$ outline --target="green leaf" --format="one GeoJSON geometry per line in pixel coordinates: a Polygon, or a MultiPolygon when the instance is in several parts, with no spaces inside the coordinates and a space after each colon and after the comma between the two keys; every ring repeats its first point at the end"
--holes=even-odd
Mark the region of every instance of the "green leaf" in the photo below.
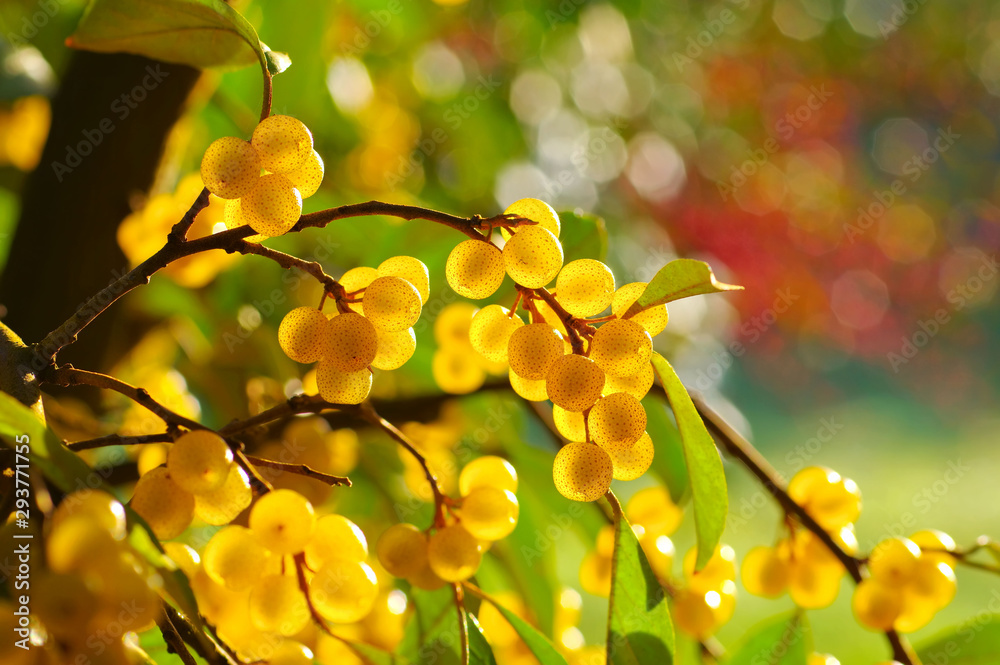
{"type": "Polygon", "coordinates": [[[370,645],[350,640],[345,640],[352,650],[356,652],[367,665],[409,665],[409,661],[401,657],[377,648],[370,645]]]}
{"type": "Polygon", "coordinates": [[[556,649],[550,640],[540,633],[528,623],[500,604],[487,594],[473,585],[465,585],[466,590],[471,593],[492,604],[506,619],[529,648],[541,665],[567,665],[567,661],[556,649]]]}
{"type": "Polygon", "coordinates": [[[685,460],[682,440],[676,425],[670,417],[665,400],[659,395],[649,394],[642,401],[647,417],[647,431],[655,445],[655,453],[651,469],[664,482],[674,503],[680,505],[689,488],[689,476],[685,460]]]}
{"type": "Polygon", "coordinates": [[[81,458],[66,448],[61,440],[39,417],[35,412],[7,393],[0,392],[0,437],[12,449],[24,444],[28,445],[28,455],[31,466],[40,470],[48,479],[66,493],[89,486],[91,481],[98,484],[104,479],[95,471],[92,471],[81,458]]]}
{"type": "Polygon", "coordinates": [[[988,619],[973,623],[968,621],[944,630],[917,647],[917,653],[921,661],[926,664],[943,663],[950,665],[994,665],[1000,661],[1000,615],[994,615],[988,619]]]}
{"type": "Polygon", "coordinates": [[[677,259],[666,264],[653,278],[639,297],[625,313],[623,318],[628,318],[648,308],[691,296],[737,290],[741,290],[745,287],[718,282],[708,264],[694,259],[677,259]]]}
{"type": "Polygon", "coordinates": [[[65,42],[73,48],[107,53],[122,52],[137,54],[158,60],[201,68],[215,67],[238,68],[259,63],[264,70],[268,67],[263,47],[253,27],[237,12],[221,0],[91,0],[76,30],[65,42]]]}
{"type": "Polygon", "coordinates": [[[812,651],[812,639],[808,624],[803,616],[797,613],[771,618],[751,629],[740,647],[734,651],[726,665],[757,665],[762,662],[771,665],[806,665],[808,656],[812,651]]]}
{"type": "Polygon", "coordinates": [[[434,663],[459,663],[458,648],[459,643],[458,626],[458,617],[452,590],[447,586],[434,591],[426,591],[415,588],[411,589],[410,597],[414,608],[414,613],[407,625],[403,639],[397,650],[400,655],[417,665],[430,665],[434,663]]]}
{"type": "Polygon", "coordinates": [[[608,664],[617,665],[645,665],[649,663],[670,664],[674,659],[674,637],[666,593],[660,585],[629,523],[623,514],[620,504],[614,499],[612,505],[615,517],[615,543],[612,568],[612,586],[610,598],[607,643],[608,664]]]}
{"type": "Polygon", "coordinates": [[[669,362],[657,353],[653,353],[652,361],[676,418],[682,441],[693,501],[698,550],[696,568],[701,569],[711,557],[720,540],[725,526],[728,507],[727,485],[722,462],[713,440],[706,428],[687,391],[669,362]]]}
{"type": "Polygon", "coordinates": [[[606,258],[608,246],[608,239],[605,221],[601,218],[593,215],[583,214],[574,211],[558,212],[560,220],[560,240],[564,250],[564,263],[583,258],[597,259],[602,261],[606,258]]]}
{"type": "Polygon", "coordinates": [[[481,627],[475,615],[467,612],[466,615],[469,640],[469,665],[496,665],[496,661],[491,648],[486,640],[481,627]]]}

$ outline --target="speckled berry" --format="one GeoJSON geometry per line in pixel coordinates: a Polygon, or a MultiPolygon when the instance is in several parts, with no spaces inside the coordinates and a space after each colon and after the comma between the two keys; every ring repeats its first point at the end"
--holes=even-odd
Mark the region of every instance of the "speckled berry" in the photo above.
{"type": "Polygon", "coordinates": [[[328,402],[342,404],[358,404],[366,399],[371,389],[372,381],[372,372],[366,368],[354,372],[346,373],[339,370],[331,364],[324,361],[319,363],[316,369],[316,379],[320,396],[328,402]]]}
{"type": "Polygon", "coordinates": [[[553,465],[553,477],[556,488],[566,498],[577,501],[595,501],[609,490],[613,475],[613,463],[607,452],[593,443],[570,443],[563,447],[556,456],[553,465]]]}
{"type": "Polygon", "coordinates": [[[426,304],[429,297],[429,272],[427,267],[422,261],[411,256],[396,256],[385,260],[378,266],[377,273],[378,277],[389,276],[394,276],[402,278],[410,282],[417,289],[421,299],[421,304],[426,304]]]}
{"type": "Polygon", "coordinates": [[[263,120],[254,130],[251,142],[260,156],[263,167],[272,173],[283,173],[299,168],[309,157],[313,150],[313,137],[308,128],[298,119],[282,115],[273,115],[263,120]]]}
{"type": "Polygon", "coordinates": [[[549,399],[555,404],[569,411],[581,412],[593,406],[601,394],[605,381],[604,371],[590,359],[583,356],[571,354],[559,357],[551,366],[546,376],[546,380],[549,399]]]}
{"type": "Polygon", "coordinates": [[[522,378],[536,381],[544,379],[551,364],[564,354],[564,340],[548,323],[533,323],[513,331],[508,343],[508,361],[512,370],[522,378]]]}
{"type": "Polygon", "coordinates": [[[559,273],[556,284],[558,300],[568,312],[578,317],[587,317],[596,315],[605,310],[611,303],[615,288],[615,279],[610,269],[602,262],[591,259],[579,259],[566,264],[559,273]]]}
{"type": "Polygon", "coordinates": [[[238,199],[251,191],[260,177],[261,161],[257,152],[247,141],[234,137],[224,137],[213,141],[205,152],[201,164],[201,177],[206,188],[213,194],[224,199],[238,199]]]}
{"type": "Polygon", "coordinates": [[[470,326],[469,336],[472,347],[484,357],[493,362],[508,362],[508,343],[513,333],[524,325],[522,320],[516,315],[510,316],[510,311],[502,306],[494,304],[481,309],[473,316],[470,326]]]}
{"type": "Polygon", "coordinates": [[[377,355],[378,343],[378,334],[374,325],[364,316],[352,312],[348,312],[334,317],[328,321],[328,328],[324,360],[340,371],[346,373],[355,372],[369,366],[377,355]]]}
{"type": "Polygon", "coordinates": [[[563,249],[557,238],[548,230],[539,226],[521,226],[507,242],[502,252],[506,271],[517,284],[530,288],[544,287],[556,277],[563,264],[563,249]]]}
{"type": "Polygon", "coordinates": [[[410,327],[418,320],[421,310],[421,297],[416,287],[406,279],[394,276],[383,276],[375,279],[366,288],[363,300],[365,315],[377,328],[390,332],[397,332],[410,327]]]}
{"type": "MultiPolygon", "coordinates": [[[[615,316],[622,317],[625,313],[644,291],[647,286],[647,282],[635,282],[624,285],[616,290],[612,299],[612,312],[615,316]]],[[[642,326],[652,336],[656,336],[664,330],[668,322],[668,312],[666,304],[662,304],[643,311],[630,318],[642,326]]]]}
{"type": "Polygon", "coordinates": [[[323,356],[329,331],[329,323],[326,316],[315,308],[302,306],[294,309],[287,313],[279,325],[278,336],[279,346],[289,358],[300,363],[313,363],[319,361],[323,356]]]}
{"type": "Polygon", "coordinates": [[[290,230],[301,216],[302,204],[301,194],[288,179],[281,175],[271,173],[261,176],[250,192],[240,199],[242,216],[255,232],[268,237],[280,236],[290,230]]]}
{"type": "MultiPolygon", "coordinates": [[[[526,198],[513,202],[503,213],[515,215],[537,222],[538,226],[548,230],[558,239],[561,229],[559,216],[551,206],[543,201],[533,198],[526,198]]],[[[512,234],[505,228],[500,230],[505,240],[510,238],[512,234]]]]}
{"type": "Polygon", "coordinates": [[[616,319],[603,324],[594,335],[591,344],[590,357],[608,374],[619,376],[630,376],[640,371],[649,363],[652,352],[652,341],[648,332],[637,323],[631,320],[616,319]]]}
{"type": "Polygon", "coordinates": [[[505,274],[502,252],[492,243],[474,239],[470,239],[456,245],[449,255],[446,264],[446,278],[450,287],[461,296],[474,299],[482,299],[493,295],[502,284],[505,274]]]}

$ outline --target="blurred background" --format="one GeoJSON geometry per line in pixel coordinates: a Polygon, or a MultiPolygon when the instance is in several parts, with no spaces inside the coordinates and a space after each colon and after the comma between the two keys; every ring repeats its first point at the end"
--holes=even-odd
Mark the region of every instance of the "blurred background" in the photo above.
{"type": "MultiPolygon", "coordinates": [[[[997,308],[1000,183],[994,167],[1000,147],[1000,3],[908,0],[729,0],[721,2],[453,2],[271,0],[236,4],[272,48],[289,53],[294,64],[274,81],[274,112],[297,116],[311,128],[326,166],[325,182],[305,210],[373,199],[417,203],[462,215],[494,215],[522,196],[542,198],[559,210],[603,218],[608,262],[620,283],[649,280],[666,261],[679,256],[708,260],[721,280],[745,285],[747,291],[671,303],[669,329],[655,341],[691,387],[708,396],[788,476],[807,464],[825,464],[858,482],[866,500],[857,535],[864,551],[884,537],[927,527],[945,528],[963,545],[1000,524],[995,477],[1000,373],[997,308]]],[[[202,73],[170,64],[151,77],[148,62],[132,56],[77,53],[63,45],[84,10],[79,0],[7,0],[0,5],[0,297],[5,322],[33,342],[57,325],[87,296],[154,251],[201,187],[191,179],[206,145],[221,135],[250,136],[259,112],[260,74],[255,70],[202,73]]],[[[206,255],[167,270],[117,305],[60,360],[118,373],[214,425],[264,408],[301,389],[305,369],[285,359],[274,342],[277,325],[288,308],[318,302],[319,292],[305,280],[291,285],[275,266],[253,259],[206,255]]],[[[379,398],[403,402],[439,393],[430,373],[434,318],[455,297],[444,282],[444,259],[460,237],[430,223],[364,218],[273,241],[273,246],[319,260],[333,276],[401,253],[417,256],[431,268],[431,296],[417,329],[418,352],[404,368],[375,378],[379,398]]],[[[501,391],[459,402],[455,438],[476,436],[478,452],[496,450],[531,461],[547,444],[517,403],[501,391]]],[[[852,664],[886,656],[883,640],[853,623],[847,582],[835,606],[811,614],[817,647],[852,664]]],[[[741,468],[729,463],[732,519],[725,538],[739,552],[774,539],[780,517],[741,468]]],[[[67,437],[155,426],[117,403],[71,392],[46,406],[67,437]]],[[[962,569],[957,600],[916,638],[989,611],[995,579],[962,569]]],[[[567,533],[543,559],[552,583],[579,587],[577,567],[593,533],[567,533]]],[[[757,621],[792,605],[743,595],[720,640],[730,644],[757,621]]],[[[365,455],[362,435],[361,483],[332,499],[346,514],[370,512],[380,470],[365,455]]],[[[527,543],[569,507],[548,485],[517,531],[527,543]]],[[[585,593],[581,632],[588,643],[601,643],[603,600],[585,593]]],[[[572,245],[580,256],[601,252],[603,240],[590,226],[572,245]]],[[[694,541],[688,518],[676,541],[680,553],[694,541]]],[[[619,486],[625,498],[653,479],[619,486]]],[[[414,409],[400,408],[401,417],[427,420],[414,409]]]]}

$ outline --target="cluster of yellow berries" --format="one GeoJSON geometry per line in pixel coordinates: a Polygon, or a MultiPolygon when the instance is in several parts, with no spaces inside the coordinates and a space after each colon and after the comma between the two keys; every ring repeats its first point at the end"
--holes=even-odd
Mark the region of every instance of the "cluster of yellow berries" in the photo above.
{"type": "Polygon", "coordinates": [[[309,129],[300,121],[289,116],[275,115],[265,119],[255,128],[250,142],[236,137],[225,137],[215,140],[206,150],[201,163],[201,177],[206,188],[217,197],[227,200],[224,213],[224,224],[230,229],[248,225],[262,238],[282,235],[291,229],[301,216],[302,201],[315,193],[322,182],[324,171],[323,160],[313,148],[313,138],[309,129]]]}
{"type": "Polygon", "coordinates": [[[907,538],[891,538],[881,541],[872,551],[868,560],[869,578],[862,581],[854,590],[853,608],[858,621],[863,625],[874,630],[887,630],[891,628],[904,633],[912,632],[926,626],[936,614],[951,602],[956,592],[956,580],[953,567],[956,559],[947,552],[955,550],[955,543],[947,534],[934,530],[922,530],[907,538]]]}
{"type": "Polygon", "coordinates": [[[456,393],[470,392],[482,384],[485,369],[506,368],[513,389],[528,401],[552,401],[557,429],[569,442],[556,457],[552,474],[558,490],[569,499],[592,502],[608,491],[612,479],[631,480],[643,475],[652,462],[654,445],[646,431],[646,414],[640,401],[653,385],[652,337],[663,331],[669,319],[665,305],[654,306],[628,318],[623,317],[647,286],[640,281],[616,288],[614,275],[603,262],[585,258],[563,265],[559,217],[551,207],[538,199],[521,199],[504,212],[536,223],[501,230],[506,241],[502,250],[487,239],[468,239],[451,250],[445,271],[449,285],[461,296],[480,299],[494,295],[508,274],[519,287],[531,320],[526,324],[517,313],[494,303],[476,311],[457,303],[444,311],[434,332],[441,347],[434,359],[434,375],[441,389],[456,393]],[[531,290],[548,286],[555,279],[554,303],[531,290]],[[586,321],[610,308],[612,314],[597,328],[586,321]],[[471,361],[465,347],[471,347],[481,359],[471,361]],[[451,346],[456,337],[464,340],[451,346]]]}
{"type": "Polygon", "coordinates": [[[321,617],[335,623],[352,623],[363,619],[372,609],[380,592],[374,570],[367,563],[368,552],[366,538],[358,526],[341,515],[330,514],[317,518],[311,502],[293,490],[279,489],[264,494],[252,506],[247,527],[231,524],[216,532],[205,546],[198,562],[193,551],[188,553],[182,569],[189,575],[200,609],[226,643],[251,660],[259,660],[266,649],[302,632],[311,622],[310,604],[321,617]]]}
{"type": "Polygon", "coordinates": [[[464,467],[459,477],[459,488],[463,498],[452,507],[451,516],[436,525],[429,535],[408,523],[395,524],[382,534],[376,544],[376,552],[381,565],[392,575],[405,579],[418,588],[435,589],[447,582],[461,582],[471,577],[479,568],[483,553],[492,543],[509,535],[516,526],[519,512],[516,494],[518,481],[516,471],[509,462],[497,456],[484,456],[474,460],[464,467]]]}
{"type": "MultiPolygon", "coordinates": [[[[120,638],[122,632],[140,632],[152,628],[161,608],[158,590],[162,585],[161,577],[126,543],[126,515],[123,505],[107,493],[86,489],[67,495],[53,513],[45,544],[46,568],[30,577],[30,614],[45,627],[41,632],[26,615],[19,623],[19,628],[30,628],[33,634],[49,637],[43,648],[54,662],[93,662],[123,665],[128,662],[126,646],[121,639],[109,639],[110,627],[117,627],[115,638],[120,638]]],[[[2,601],[0,609],[4,616],[15,617],[14,608],[2,601]]],[[[12,662],[31,652],[13,648],[12,662]]],[[[13,634],[8,632],[8,645],[13,634]]]]}
{"type": "Polygon", "coordinates": [[[223,438],[209,430],[194,430],[181,435],[169,449],[165,465],[155,467],[141,476],[135,487],[130,505],[149,525],[160,540],[171,540],[185,531],[195,516],[210,525],[226,525],[249,506],[253,498],[247,473],[234,462],[232,450],[223,438]]]}
{"type": "MultiPolygon", "coordinates": [[[[763,597],[776,598],[787,592],[799,607],[813,609],[826,607],[833,603],[838,594],[842,578],[846,572],[842,564],[814,533],[802,527],[793,527],[792,533],[773,547],[759,546],[747,551],[742,564],[742,582],[749,593],[763,597]]],[[[857,540],[853,526],[861,511],[861,493],[856,483],[825,467],[812,466],[802,469],[790,480],[787,493],[849,554],[857,553],[857,540]]]]}
{"type": "Polygon", "coordinates": [[[328,402],[343,404],[359,404],[369,395],[372,385],[372,369],[394,370],[406,363],[416,350],[416,338],[413,328],[429,295],[429,274],[425,264],[411,256],[395,256],[384,261],[378,268],[360,267],[348,270],[339,281],[346,292],[363,297],[346,299],[334,313],[328,316],[318,309],[303,306],[292,310],[283,318],[278,331],[279,345],[289,358],[301,363],[317,363],[316,378],[319,394],[328,402]]]}

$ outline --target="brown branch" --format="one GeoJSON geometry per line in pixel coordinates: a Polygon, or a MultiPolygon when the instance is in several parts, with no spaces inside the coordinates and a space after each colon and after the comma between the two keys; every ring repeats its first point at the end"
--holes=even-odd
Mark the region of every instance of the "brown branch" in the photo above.
{"type": "Polygon", "coordinates": [[[174,438],[171,434],[165,432],[158,434],[127,436],[116,434],[112,434],[100,437],[66,444],[67,448],[74,451],[88,450],[111,446],[120,445],[124,446],[154,443],[168,443],[173,442],[174,438]]]}
{"type": "MultiPolygon", "coordinates": [[[[827,549],[837,557],[856,584],[864,579],[862,562],[847,552],[801,506],[790,497],[784,488],[782,479],[756,448],[732,427],[697,394],[691,394],[692,400],[708,428],[715,436],[716,440],[726,452],[740,460],[758,479],[764,487],[788,514],[792,515],[821,541],[827,549]]],[[[894,629],[884,632],[892,648],[894,659],[905,665],[918,665],[919,661],[907,641],[894,629]]]]}
{"type": "Polygon", "coordinates": [[[273,93],[272,76],[267,66],[266,58],[262,58],[260,62],[263,74],[262,105],[259,121],[261,122],[267,118],[271,112],[273,93]]]}
{"type": "Polygon", "coordinates": [[[173,624],[165,609],[161,609],[160,614],[156,622],[165,641],[168,647],[168,651],[178,655],[184,665],[197,665],[195,660],[188,650],[176,627],[173,624]]]}
{"type": "Polygon", "coordinates": [[[462,585],[459,583],[452,583],[451,585],[458,618],[458,622],[460,643],[460,659],[461,665],[469,665],[470,658],[469,647],[469,638],[467,620],[462,595],[462,585]]]}
{"type": "Polygon", "coordinates": [[[158,402],[143,388],[136,387],[113,377],[101,373],[78,369],[68,364],[58,367],[50,368],[41,377],[41,382],[64,386],[72,386],[85,385],[114,391],[123,395],[144,407],[159,417],[170,427],[183,427],[190,430],[205,429],[202,425],[169,409],[158,402]]]}
{"type": "Polygon", "coordinates": [[[562,321],[570,338],[570,343],[575,354],[584,355],[583,341],[580,332],[582,326],[589,327],[589,325],[583,322],[566,310],[546,288],[527,289],[519,287],[520,290],[527,295],[532,295],[539,298],[548,304],[562,321]]]}
{"type": "Polygon", "coordinates": [[[247,455],[246,459],[254,466],[274,469],[304,476],[320,481],[332,486],[352,486],[351,480],[347,477],[342,477],[324,473],[313,469],[305,464],[297,464],[285,463],[247,455]]]}
{"type": "Polygon", "coordinates": [[[184,215],[172,228],[168,235],[167,240],[168,243],[180,243],[185,241],[188,233],[197,216],[209,203],[209,189],[203,188],[192,205],[184,215]]]}
{"type": "Polygon", "coordinates": [[[305,571],[307,567],[304,552],[298,552],[293,558],[296,568],[296,574],[300,590],[303,594],[307,602],[307,606],[313,621],[326,635],[333,637],[337,637],[331,630],[324,619],[319,613],[312,601],[310,593],[310,587],[305,575],[305,571]]]}

